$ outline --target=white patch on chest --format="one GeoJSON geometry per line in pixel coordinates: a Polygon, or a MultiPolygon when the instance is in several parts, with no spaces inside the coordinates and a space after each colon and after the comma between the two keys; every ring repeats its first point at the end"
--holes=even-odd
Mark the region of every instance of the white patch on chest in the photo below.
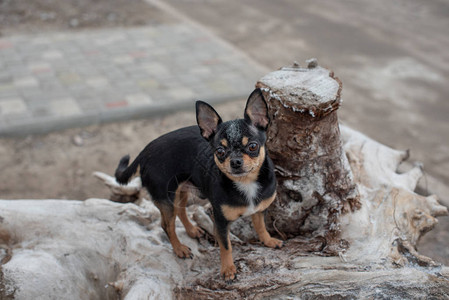
{"type": "Polygon", "coordinates": [[[247,201],[248,205],[246,212],[242,215],[247,216],[251,215],[256,212],[256,208],[254,204],[254,200],[255,200],[258,194],[260,187],[259,183],[255,182],[247,183],[238,182],[234,182],[234,183],[236,187],[245,197],[247,201]]]}

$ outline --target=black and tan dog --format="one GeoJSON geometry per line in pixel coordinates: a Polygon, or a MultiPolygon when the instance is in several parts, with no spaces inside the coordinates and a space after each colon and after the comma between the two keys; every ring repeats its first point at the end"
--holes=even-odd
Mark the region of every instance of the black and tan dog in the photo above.
{"type": "Polygon", "coordinates": [[[184,258],[192,257],[190,249],[179,241],[175,231],[175,223],[176,215],[180,218],[189,236],[193,238],[199,237],[204,233],[199,227],[192,225],[187,216],[185,207],[188,197],[188,185],[193,185],[198,189],[203,197],[208,198],[213,208],[215,227],[215,235],[220,247],[221,265],[221,273],[225,280],[233,280],[236,276],[236,269],[232,257],[232,249],[229,237],[229,224],[241,216],[252,216],[253,225],[260,239],[266,247],[277,248],[282,246],[283,242],[270,236],[265,227],[263,211],[275,200],[276,182],[272,163],[265,150],[266,132],[269,121],[267,105],[260,90],[257,89],[249,96],[244,113],[244,119],[240,119],[224,122],[213,108],[202,100],[196,103],[197,126],[186,127],[166,134],[149,143],[129,167],[129,155],[122,158],[115,174],[118,183],[125,184],[139,169],[142,181],[162,215],[162,227],[167,234],[177,256],[184,258]]]}

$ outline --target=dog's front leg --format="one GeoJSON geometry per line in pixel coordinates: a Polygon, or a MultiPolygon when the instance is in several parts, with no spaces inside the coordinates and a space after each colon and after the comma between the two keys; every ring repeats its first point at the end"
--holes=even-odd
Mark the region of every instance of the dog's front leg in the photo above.
{"type": "Polygon", "coordinates": [[[266,246],[271,248],[275,248],[277,249],[282,247],[284,243],[282,241],[272,237],[270,235],[266,229],[264,218],[264,213],[262,212],[256,212],[256,213],[252,215],[252,219],[253,225],[256,231],[261,242],[266,246]]]}
{"type": "Polygon", "coordinates": [[[221,267],[221,275],[225,281],[230,282],[236,278],[236,268],[233,262],[232,252],[232,248],[231,243],[229,237],[229,228],[230,222],[228,221],[222,216],[215,214],[215,237],[219,244],[220,249],[221,267]]]}

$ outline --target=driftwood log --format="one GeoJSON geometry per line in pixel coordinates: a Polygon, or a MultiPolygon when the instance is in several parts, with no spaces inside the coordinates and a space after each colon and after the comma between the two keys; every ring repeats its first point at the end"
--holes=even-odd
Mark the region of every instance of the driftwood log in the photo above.
{"type": "MultiPolygon", "coordinates": [[[[279,182],[280,189],[285,188],[285,199],[296,203],[301,222],[292,221],[291,232],[288,226],[281,227],[281,221],[268,215],[275,223],[272,229],[289,238],[285,247],[279,250],[266,249],[253,238],[253,229],[244,221],[235,223],[233,227],[234,260],[239,272],[238,280],[228,285],[219,276],[219,250],[213,239],[213,224],[208,214],[208,205],[197,201],[188,208],[188,213],[208,234],[199,241],[190,239],[179,221],[177,228],[179,238],[193,250],[194,259],[183,260],[174,256],[169,242],[161,228],[159,212],[141,191],[138,178],[129,186],[119,186],[112,177],[102,173],[95,173],[112,191],[116,200],[128,201],[139,198],[135,203],[119,203],[98,199],[82,201],[50,200],[0,200],[0,299],[217,299],[253,299],[372,298],[391,299],[430,298],[445,299],[449,293],[449,268],[417,253],[418,239],[437,224],[436,217],[447,214],[447,208],[439,205],[436,196],[420,196],[413,191],[422,173],[421,166],[417,165],[406,173],[398,174],[396,170],[403,160],[408,159],[408,152],[394,150],[376,142],[356,131],[337,124],[335,120],[325,121],[330,114],[315,121],[334,123],[331,140],[336,149],[328,149],[331,153],[342,152],[328,166],[342,165],[342,169],[334,176],[332,172],[316,175],[319,180],[310,182],[310,186],[302,186],[304,161],[284,165],[277,169],[287,176],[279,182]],[[342,182],[344,188],[322,181],[330,179],[342,182]],[[308,201],[312,206],[308,209],[304,206],[308,201]],[[316,247],[321,238],[321,247],[316,247]],[[294,183],[285,184],[289,179],[294,183]]],[[[328,159],[322,152],[313,152],[311,166],[320,166],[319,158],[328,159]]],[[[327,128],[325,124],[311,125],[301,121],[305,128],[327,128]]],[[[283,120],[278,113],[271,126],[282,127],[277,123],[283,120]]],[[[316,132],[309,137],[311,141],[324,139],[316,132]]],[[[287,210],[283,212],[287,217],[296,215],[287,210]]],[[[296,148],[299,141],[288,147],[296,148]]],[[[290,205],[287,201],[283,209],[290,205]]]]}

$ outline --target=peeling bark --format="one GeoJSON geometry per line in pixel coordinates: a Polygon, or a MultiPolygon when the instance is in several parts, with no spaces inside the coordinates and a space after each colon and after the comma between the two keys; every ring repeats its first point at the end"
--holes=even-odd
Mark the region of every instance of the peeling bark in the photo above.
{"type": "Polygon", "coordinates": [[[269,208],[267,214],[267,223],[271,232],[290,238],[299,235],[320,240],[324,238],[326,244],[325,249],[315,249],[335,254],[347,247],[347,243],[339,238],[340,233],[338,219],[340,215],[359,208],[359,196],[346,158],[342,150],[337,113],[341,100],[340,96],[342,84],[331,72],[316,65],[315,61],[306,69],[297,66],[286,68],[270,73],[258,81],[257,86],[261,88],[267,100],[272,123],[268,131],[267,148],[276,168],[278,182],[277,199],[269,208]]]}

